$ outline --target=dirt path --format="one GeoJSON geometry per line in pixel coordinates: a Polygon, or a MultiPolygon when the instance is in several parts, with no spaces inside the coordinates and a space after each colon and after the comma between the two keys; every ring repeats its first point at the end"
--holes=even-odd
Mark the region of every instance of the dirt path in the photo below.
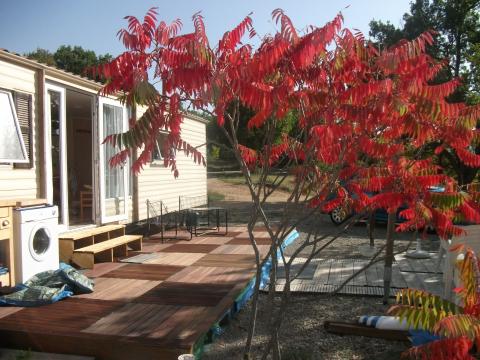
{"type": "MultiPolygon", "coordinates": [[[[246,185],[241,185],[233,184],[223,181],[218,178],[208,178],[208,191],[214,191],[225,196],[224,202],[225,201],[251,202],[251,198],[249,190],[246,185]]],[[[283,191],[275,191],[275,193],[271,195],[269,202],[285,202],[288,196],[288,193],[283,191]]]]}

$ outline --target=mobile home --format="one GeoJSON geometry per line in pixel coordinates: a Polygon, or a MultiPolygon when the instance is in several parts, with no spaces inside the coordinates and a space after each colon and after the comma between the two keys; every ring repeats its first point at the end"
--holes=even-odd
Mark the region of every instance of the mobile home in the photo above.
{"type": "MultiPolygon", "coordinates": [[[[7,97],[15,110],[18,134],[23,140],[23,159],[19,162],[2,159],[0,165],[0,199],[14,198],[29,199],[46,198],[47,202],[58,206],[60,230],[67,230],[81,226],[136,222],[147,218],[146,200],[163,201],[170,210],[177,210],[179,196],[206,196],[207,190],[206,168],[195,163],[181,152],[175,154],[180,174],[176,180],[170,170],[164,167],[161,152],[154,154],[151,161],[138,176],[133,175],[128,163],[123,167],[110,168],[107,160],[116,151],[109,145],[101,144],[106,135],[125,130],[128,125],[129,110],[115,98],[107,98],[99,95],[101,84],[4,50],[0,50],[0,96],[5,98],[1,104],[8,104],[7,97]]],[[[185,114],[181,137],[206,155],[206,121],[198,116],[185,114]]],[[[138,110],[137,118],[142,115],[138,110]]]]}

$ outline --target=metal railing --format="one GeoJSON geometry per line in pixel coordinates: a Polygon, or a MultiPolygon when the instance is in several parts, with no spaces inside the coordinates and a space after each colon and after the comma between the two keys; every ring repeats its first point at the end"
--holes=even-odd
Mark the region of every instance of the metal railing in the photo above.
{"type": "Polygon", "coordinates": [[[160,200],[156,201],[152,201],[148,199],[146,200],[147,210],[147,220],[148,234],[151,235],[151,229],[152,223],[160,227],[161,236],[162,244],[164,241],[164,233],[167,227],[175,226],[175,238],[177,237],[178,231],[178,211],[169,211],[165,204],[160,200]]]}

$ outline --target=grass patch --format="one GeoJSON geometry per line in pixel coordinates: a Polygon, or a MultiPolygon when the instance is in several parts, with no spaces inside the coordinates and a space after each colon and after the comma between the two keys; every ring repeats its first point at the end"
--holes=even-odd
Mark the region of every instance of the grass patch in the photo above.
{"type": "MultiPolygon", "coordinates": [[[[242,185],[246,184],[244,176],[219,176],[218,179],[223,181],[227,183],[238,185],[242,185]]],[[[294,190],[294,176],[288,175],[287,177],[278,188],[278,189],[283,191],[290,192],[294,190]]],[[[275,175],[269,175],[267,178],[267,185],[272,184],[277,180],[277,183],[281,178],[277,179],[275,175]]],[[[252,177],[254,184],[258,183],[260,176],[256,174],[253,174],[252,177]]]]}
{"type": "Polygon", "coordinates": [[[208,200],[211,201],[221,201],[225,199],[225,195],[214,191],[210,191],[209,189],[208,194],[208,200]]]}

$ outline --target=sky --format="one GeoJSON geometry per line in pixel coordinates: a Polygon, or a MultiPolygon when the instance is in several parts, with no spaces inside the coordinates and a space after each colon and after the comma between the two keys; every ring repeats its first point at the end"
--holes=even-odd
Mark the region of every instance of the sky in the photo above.
{"type": "Polygon", "coordinates": [[[297,29],[303,29],[309,25],[321,26],[335,17],[339,11],[343,12],[346,27],[359,30],[368,35],[368,23],[373,19],[391,22],[395,26],[401,26],[403,14],[409,10],[409,0],[270,0],[238,0],[234,1],[206,0],[172,0],[168,1],[154,0],[0,0],[0,48],[23,54],[41,48],[54,52],[61,45],[77,45],[100,54],[109,53],[116,56],[124,50],[116,35],[118,30],[126,26],[124,16],[131,15],[142,18],[150,7],[158,7],[158,18],[169,23],[177,18],[182,19],[184,32],[192,32],[191,16],[200,10],[204,18],[211,45],[216,44],[224,32],[232,28],[251,12],[256,32],[260,35],[274,33],[276,27],[271,18],[272,9],[282,8],[291,18],[297,29]]]}

